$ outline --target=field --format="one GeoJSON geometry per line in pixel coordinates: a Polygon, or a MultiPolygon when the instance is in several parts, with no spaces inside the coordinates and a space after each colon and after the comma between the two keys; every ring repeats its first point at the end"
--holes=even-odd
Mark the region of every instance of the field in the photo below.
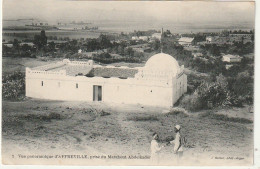
{"type": "MultiPolygon", "coordinates": [[[[12,163],[11,155],[14,155],[17,162],[26,163],[26,160],[19,161],[18,154],[28,155],[37,154],[69,154],[106,155],[150,155],[150,146],[151,136],[154,131],[158,133],[163,144],[167,138],[174,135],[173,128],[176,123],[182,125],[182,135],[186,137],[188,141],[187,146],[184,151],[184,161],[180,164],[191,165],[207,164],[224,165],[248,165],[252,164],[253,146],[253,130],[252,113],[249,113],[247,108],[234,110],[218,110],[218,114],[212,114],[215,112],[185,113],[163,113],[165,109],[158,107],[149,107],[99,103],[75,102],[65,102],[28,99],[22,102],[3,102],[2,123],[2,127],[3,141],[2,145],[4,162],[8,163],[12,163]],[[235,112],[239,111],[247,114],[247,117],[241,118],[222,115],[221,112],[226,112],[229,111],[231,116],[235,112]],[[241,159],[228,160],[227,157],[237,158],[241,159]],[[226,159],[218,160],[222,157],[226,159]]],[[[173,146],[166,146],[161,152],[161,165],[177,165],[172,161],[173,146]]],[[[57,164],[57,160],[49,160],[48,163],[57,164]]],[[[149,161],[145,160],[141,164],[150,165],[149,161]]],[[[80,164],[89,164],[89,162],[80,160],[80,164]]],[[[139,164],[140,160],[135,163],[129,160],[130,164],[139,164]]],[[[102,165],[102,160],[97,163],[102,165]]],[[[107,164],[115,162],[111,160],[107,164]]]]}
{"type": "MultiPolygon", "coordinates": [[[[98,31],[94,32],[95,31],[81,31],[83,30],[76,31],[72,31],[54,30],[46,30],[46,35],[47,37],[52,36],[54,37],[55,35],[58,39],[61,38],[68,37],[71,39],[79,39],[83,37],[84,39],[87,38],[98,38],[99,36],[102,32],[98,31]]],[[[35,35],[39,35],[40,34],[40,30],[36,31],[33,30],[29,31],[9,31],[5,30],[7,31],[3,31],[2,35],[4,40],[8,42],[8,41],[12,41],[15,39],[22,40],[29,39],[33,39],[35,35]]]]}
{"type": "MultiPolygon", "coordinates": [[[[108,104],[100,102],[69,102],[28,99],[18,102],[2,101],[2,149],[3,163],[8,164],[18,163],[23,164],[27,163],[34,164],[40,164],[44,163],[53,164],[72,164],[85,165],[96,164],[100,165],[104,164],[109,165],[117,164],[140,165],[154,165],[148,160],[126,160],[122,159],[104,160],[97,159],[91,160],[74,159],[74,161],[61,159],[42,159],[34,160],[19,158],[19,155],[73,155],[122,155],[150,156],[150,144],[153,132],[159,133],[161,143],[165,144],[167,139],[174,136],[173,129],[176,124],[180,124],[182,127],[181,135],[188,139],[185,147],[183,160],[176,162],[173,153],[173,146],[169,145],[162,149],[160,165],[248,165],[252,164],[253,156],[253,114],[249,108],[250,107],[217,109],[207,111],[182,113],[165,113],[169,110],[159,107],[149,107],[138,105],[138,106],[119,104],[108,104]]],[[[19,70],[24,71],[25,66],[32,67],[42,65],[52,61],[48,60],[26,58],[3,58],[3,73],[8,73],[19,70]]],[[[131,64],[117,63],[121,65],[131,66],[131,64]]],[[[140,66],[143,64],[137,64],[134,66],[140,66]]]]}
{"type": "Polygon", "coordinates": [[[2,70],[3,74],[7,73],[11,73],[17,71],[25,72],[25,68],[28,67],[32,68],[33,67],[44,65],[49,63],[53,61],[54,61],[54,59],[48,60],[43,59],[25,58],[17,58],[3,57],[2,60],[2,70]]]}

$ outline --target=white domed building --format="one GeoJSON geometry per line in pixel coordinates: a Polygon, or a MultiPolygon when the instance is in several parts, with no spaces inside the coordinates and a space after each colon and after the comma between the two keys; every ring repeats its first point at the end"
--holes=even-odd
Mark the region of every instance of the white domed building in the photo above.
{"type": "Polygon", "coordinates": [[[144,67],[131,68],[127,67],[104,66],[96,65],[91,60],[87,62],[70,61],[66,59],[60,62],[33,68],[26,68],[26,96],[35,98],[55,100],[62,100],[95,101],[119,103],[130,104],[135,104],[156,106],[169,107],[173,106],[176,102],[187,90],[187,77],[184,73],[184,66],[180,66],[174,57],[164,53],[160,53],[151,57],[146,63],[144,67]]]}

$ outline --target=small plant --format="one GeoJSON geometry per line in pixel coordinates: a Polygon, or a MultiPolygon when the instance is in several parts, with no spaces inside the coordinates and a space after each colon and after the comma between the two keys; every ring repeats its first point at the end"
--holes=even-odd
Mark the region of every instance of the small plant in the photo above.
{"type": "Polygon", "coordinates": [[[158,121],[159,119],[155,116],[135,116],[133,117],[128,117],[127,120],[130,121],[158,121]]]}
{"type": "Polygon", "coordinates": [[[182,114],[186,114],[187,112],[184,108],[176,107],[175,107],[171,109],[169,113],[168,111],[168,114],[175,114],[173,115],[182,114]]]}

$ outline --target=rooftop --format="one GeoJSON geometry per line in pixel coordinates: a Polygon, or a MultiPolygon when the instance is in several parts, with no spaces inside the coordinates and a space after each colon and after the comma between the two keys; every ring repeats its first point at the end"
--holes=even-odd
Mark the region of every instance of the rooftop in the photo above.
{"type": "Polygon", "coordinates": [[[186,42],[191,42],[195,39],[194,38],[186,37],[182,37],[177,41],[186,42]]]}
{"type": "Polygon", "coordinates": [[[137,69],[123,68],[114,68],[100,67],[96,67],[92,69],[87,75],[88,76],[103,77],[107,77],[107,78],[111,77],[128,78],[130,77],[133,78],[135,77],[135,75],[138,71],[137,69]]]}
{"type": "Polygon", "coordinates": [[[234,58],[240,58],[240,56],[236,55],[226,54],[228,55],[224,55],[223,57],[234,58]]]}
{"type": "Polygon", "coordinates": [[[84,75],[90,72],[91,68],[91,67],[84,65],[72,64],[68,64],[64,62],[57,62],[59,63],[54,63],[46,65],[33,68],[32,69],[32,70],[49,71],[55,72],[58,71],[62,70],[66,70],[66,74],[70,76],[75,76],[79,74],[83,74],[84,75]]]}

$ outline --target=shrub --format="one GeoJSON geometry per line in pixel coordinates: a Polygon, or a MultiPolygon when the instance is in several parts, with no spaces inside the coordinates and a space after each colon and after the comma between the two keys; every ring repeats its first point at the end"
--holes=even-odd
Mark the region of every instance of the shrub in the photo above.
{"type": "Polygon", "coordinates": [[[171,109],[167,114],[168,115],[177,115],[181,114],[187,116],[187,111],[183,108],[177,107],[175,107],[171,109]]]}
{"type": "Polygon", "coordinates": [[[100,116],[107,116],[111,114],[110,112],[107,112],[103,110],[100,112],[100,116]]]}
{"type": "Polygon", "coordinates": [[[128,117],[127,120],[130,121],[158,121],[159,119],[155,116],[134,116],[132,117],[128,117]]]}
{"type": "Polygon", "coordinates": [[[227,89],[227,84],[226,79],[223,75],[219,75],[216,79],[216,82],[208,82],[204,81],[194,92],[192,95],[188,95],[181,100],[181,105],[190,110],[195,111],[203,109],[206,109],[223,105],[226,105],[230,103],[228,99],[227,99],[230,93],[227,89]]]}
{"type": "Polygon", "coordinates": [[[233,101],[236,106],[236,104],[241,105],[243,101],[244,102],[250,104],[254,103],[253,102],[253,97],[254,91],[253,93],[254,81],[253,76],[250,75],[248,71],[244,71],[246,72],[237,73],[239,74],[235,77],[231,77],[228,79],[228,83],[229,83],[228,87],[231,92],[233,97],[230,99],[232,99],[231,102],[233,101]]]}
{"type": "Polygon", "coordinates": [[[22,100],[25,96],[25,74],[21,72],[13,72],[15,73],[3,75],[2,82],[2,95],[3,99],[16,101],[17,100],[22,100]]]}
{"type": "Polygon", "coordinates": [[[205,106],[201,100],[201,99],[198,95],[197,93],[192,93],[194,94],[184,96],[184,97],[181,101],[180,105],[183,107],[184,107],[189,110],[194,111],[200,110],[204,108],[205,108],[205,106]]]}
{"type": "Polygon", "coordinates": [[[89,111],[85,111],[85,113],[89,113],[89,112],[95,116],[95,117],[102,116],[106,116],[111,115],[111,113],[100,109],[92,109],[89,111]]]}
{"type": "Polygon", "coordinates": [[[32,113],[24,115],[19,115],[19,119],[24,120],[30,121],[34,120],[45,121],[57,120],[61,120],[62,118],[60,114],[59,113],[51,112],[52,113],[42,114],[30,114],[32,113]]]}

